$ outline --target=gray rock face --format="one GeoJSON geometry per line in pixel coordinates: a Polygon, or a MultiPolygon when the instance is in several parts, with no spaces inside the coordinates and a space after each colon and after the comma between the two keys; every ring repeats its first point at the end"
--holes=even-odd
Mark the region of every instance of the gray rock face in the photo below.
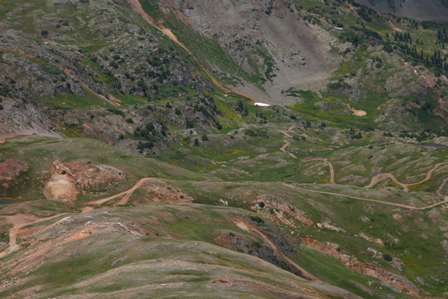
{"type": "Polygon", "coordinates": [[[43,110],[34,104],[23,100],[6,98],[0,96],[0,138],[3,136],[7,137],[11,135],[31,135],[35,134],[49,136],[53,136],[57,135],[52,129],[51,121],[43,111],[43,110]]]}
{"type": "Polygon", "coordinates": [[[303,21],[297,14],[295,7],[290,1],[243,1],[217,0],[199,1],[184,0],[180,1],[161,1],[161,5],[168,9],[174,9],[180,12],[189,24],[197,31],[207,37],[217,39],[219,43],[245,71],[252,75],[262,77],[264,81],[263,87],[265,92],[261,92],[247,82],[239,88],[261,100],[271,103],[283,103],[293,100],[282,93],[292,87],[303,89],[321,87],[325,83],[331,72],[337,65],[338,59],[336,55],[331,52],[331,44],[335,42],[328,33],[303,21]]]}

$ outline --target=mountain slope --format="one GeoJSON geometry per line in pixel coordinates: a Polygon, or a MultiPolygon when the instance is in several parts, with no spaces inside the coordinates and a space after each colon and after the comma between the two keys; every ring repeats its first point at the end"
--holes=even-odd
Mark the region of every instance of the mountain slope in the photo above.
{"type": "MultiPolygon", "coordinates": [[[[6,293],[1,290],[2,295],[25,296],[32,293],[35,298],[116,298],[130,297],[137,298],[177,296],[198,297],[230,298],[250,293],[253,297],[268,298],[330,298],[359,298],[342,290],[317,282],[311,282],[287,272],[257,258],[212,245],[197,238],[207,238],[208,234],[216,235],[233,233],[249,246],[254,240],[222,219],[207,220],[206,215],[220,215],[222,211],[212,211],[210,207],[186,206],[153,205],[124,210],[107,210],[79,215],[67,214],[57,218],[23,230],[31,229],[34,233],[29,242],[29,250],[21,251],[19,259],[10,258],[3,264],[2,279],[9,289],[6,293]],[[195,224],[187,221],[194,218],[198,222],[197,229],[202,229],[204,236],[193,237],[181,234],[184,229],[174,222],[183,218],[188,220],[182,224],[193,228],[195,224]],[[22,277],[17,271],[33,271],[28,277],[22,277]],[[147,214],[151,215],[150,222],[159,223],[156,228],[147,220],[147,214]],[[212,230],[200,226],[213,226],[212,230]],[[12,282],[7,277],[16,277],[12,282]]],[[[229,219],[247,217],[239,211],[230,209],[223,215],[229,219]]],[[[269,247],[259,249],[266,250],[268,255],[269,247]]]]}
{"type": "MultiPolygon", "coordinates": [[[[239,79],[250,79],[237,88],[254,95],[261,100],[274,104],[284,103],[289,100],[284,94],[289,88],[316,89],[325,84],[331,71],[335,69],[339,59],[331,50],[331,45],[337,43],[328,33],[315,26],[311,26],[298,17],[294,6],[287,1],[265,2],[250,2],[243,5],[229,1],[208,1],[199,3],[192,1],[177,1],[174,6],[171,1],[161,1],[161,10],[168,14],[173,11],[179,20],[207,39],[215,39],[234,61],[238,67],[235,72],[228,74],[239,79]]],[[[210,60],[211,67],[219,72],[219,65],[213,65],[214,61],[210,60]]],[[[192,43],[193,48],[195,41],[185,38],[187,43],[192,43]]]]}
{"type": "Polygon", "coordinates": [[[444,298],[448,294],[446,268],[448,252],[448,145],[446,121],[448,117],[448,29],[445,25],[403,18],[345,0],[308,1],[70,0],[0,0],[0,69],[0,128],[0,297],[9,298],[172,298],[444,298]]]}
{"type": "Polygon", "coordinates": [[[448,22],[448,7],[446,1],[442,0],[434,0],[430,1],[418,0],[396,0],[392,1],[380,0],[356,0],[356,2],[371,7],[380,11],[380,12],[394,14],[398,16],[411,18],[422,21],[448,22]]]}

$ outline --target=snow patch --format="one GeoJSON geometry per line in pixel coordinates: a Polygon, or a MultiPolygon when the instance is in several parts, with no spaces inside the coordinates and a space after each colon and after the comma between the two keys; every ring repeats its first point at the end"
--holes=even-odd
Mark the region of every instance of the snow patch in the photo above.
{"type": "Polygon", "coordinates": [[[254,103],[254,106],[261,107],[270,107],[271,105],[266,103],[258,102],[254,103]]]}

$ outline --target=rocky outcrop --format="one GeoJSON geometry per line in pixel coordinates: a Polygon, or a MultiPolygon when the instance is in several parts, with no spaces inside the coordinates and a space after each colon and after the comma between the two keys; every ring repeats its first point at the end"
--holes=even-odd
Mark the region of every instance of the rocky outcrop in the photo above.
{"type": "MultiPolygon", "coordinates": [[[[263,90],[259,88],[244,78],[237,78],[244,81],[237,89],[265,103],[280,104],[293,101],[282,93],[292,87],[305,89],[312,88],[320,88],[327,80],[332,70],[337,66],[339,58],[330,49],[337,44],[335,40],[325,31],[316,26],[312,26],[299,17],[291,1],[232,1],[228,0],[194,1],[189,0],[175,1],[164,0],[159,3],[167,11],[175,11],[176,16],[194,30],[210,40],[217,41],[231,58],[239,66],[247,73],[258,78],[263,82],[263,90]]],[[[224,71],[215,67],[216,72],[224,71]]]]}
{"type": "Polygon", "coordinates": [[[291,228],[295,228],[297,222],[307,227],[313,226],[314,222],[306,216],[304,212],[298,209],[287,203],[280,202],[271,198],[267,196],[258,196],[256,200],[251,207],[251,210],[259,212],[267,211],[266,216],[271,215],[273,220],[276,220],[286,225],[291,228]]]}
{"type": "Polygon", "coordinates": [[[50,179],[45,186],[44,193],[45,197],[50,200],[69,203],[75,202],[79,194],[79,192],[74,181],[71,177],[67,175],[63,175],[55,174],[50,179]]]}
{"type": "Polygon", "coordinates": [[[60,161],[54,161],[51,170],[51,177],[45,186],[44,193],[47,199],[64,202],[75,202],[79,194],[95,191],[101,191],[108,188],[112,185],[122,181],[127,177],[124,172],[111,166],[105,165],[95,165],[90,162],[76,162],[64,163],[60,161]]]}

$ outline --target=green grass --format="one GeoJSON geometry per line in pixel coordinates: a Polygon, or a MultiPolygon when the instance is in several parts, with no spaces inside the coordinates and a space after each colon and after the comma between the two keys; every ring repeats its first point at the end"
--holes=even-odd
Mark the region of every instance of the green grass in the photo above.
{"type": "Polygon", "coordinates": [[[358,49],[357,49],[353,57],[346,61],[345,61],[341,64],[337,70],[334,75],[335,79],[340,79],[347,76],[352,76],[356,75],[357,72],[364,67],[368,58],[368,53],[366,49],[364,48],[360,48],[358,49]]]}
{"type": "MultiPolygon", "coordinates": [[[[140,156],[136,156],[123,152],[101,142],[90,139],[78,138],[68,138],[63,140],[55,139],[31,138],[8,142],[6,145],[0,146],[0,161],[11,158],[22,160],[27,162],[30,169],[16,189],[13,190],[10,196],[19,198],[23,200],[28,199],[42,199],[43,197],[44,174],[50,170],[51,164],[54,160],[69,161],[81,160],[85,161],[88,160],[94,162],[92,163],[111,165],[123,170],[127,175],[126,181],[110,189],[105,193],[112,194],[133,184],[139,179],[144,177],[187,178],[190,180],[201,178],[201,176],[190,171],[158,161],[140,156]]],[[[102,194],[85,194],[84,200],[101,195],[102,194]]]]}
{"type": "Polygon", "coordinates": [[[41,281],[51,285],[51,287],[56,288],[70,285],[94,275],[100,273],[109,269],[111,261],[106,257],[100,254],[90,255],[74,256],[66,258],[63,261],[50,264],[46,264],[37,271],[34,275],[40,276],[41,281]]]}
{"type": "Polygon", "coordinates": [[[154,17],[154,18],[158,19],[162,16],[162,12],[160,11],[159,4],[159,0],[141,0],[140,2],[143,8],[149,15],[154,17]]]}
{"type": "Polygon", "coordinates": [[[102,99],[101,99],[88,91],[86,91],[84,96],[75,95],[71,94],[63,94],[50,98],[41,98],[40,101],[45,104],[51,107],[59,109],[81,109],[104,108],[108,108],[113,107],[109,103],[102,99]]]}
{"type": "Polygon", "coordinates": [[[126,96],[118,96],[122,104],[126,105],[127,106],[143,106],[147,104],[148,104],[148,99],[144,97],[134,96],[128,95],[124,95],[126,96]]]}
{"type": "Polygon", "coordinates": [[[305,247],[300,247],[295,259],[299,260],[302,266],[313,274],[319,276],[325,281],[330,282],[335,285],[350,291],[364,298],[382,298],[393,293],[394,298],[406,298],[405,296],[401,296],[389,289],[382,286],[378,281],[364,277],[362,275],[352,272],[335,259],[319,253],[305,247]],[[365,285],[369,289],[373,290],[375,294],[371,294],[365,291],[365,285]]]}
{"type": "MultiPolygon", "coordinates": [[[[309,91],[300,91],[296,93],[301,101],[291,106],[291,109],[301,115],[305,118],[312,121],[326,121],[337,127],[344,128],[370,128],[374,127],[374,116],[369,114],[365,117],[354,116],[349,108],[351,104],[348,99],[334,96],[327,96],[321,97],[318,95],[309,91]],[[322,106],[328,107],[323,110],[322,106]]],[[[366,101],[369,105],[373,106],[377,101],[374,102],[366,101]]],[[[361,109],[366,108],[362,105],[352,108],[361,109]]],[[[372,112],[371,108],[368,112],[372,112]]]]}

